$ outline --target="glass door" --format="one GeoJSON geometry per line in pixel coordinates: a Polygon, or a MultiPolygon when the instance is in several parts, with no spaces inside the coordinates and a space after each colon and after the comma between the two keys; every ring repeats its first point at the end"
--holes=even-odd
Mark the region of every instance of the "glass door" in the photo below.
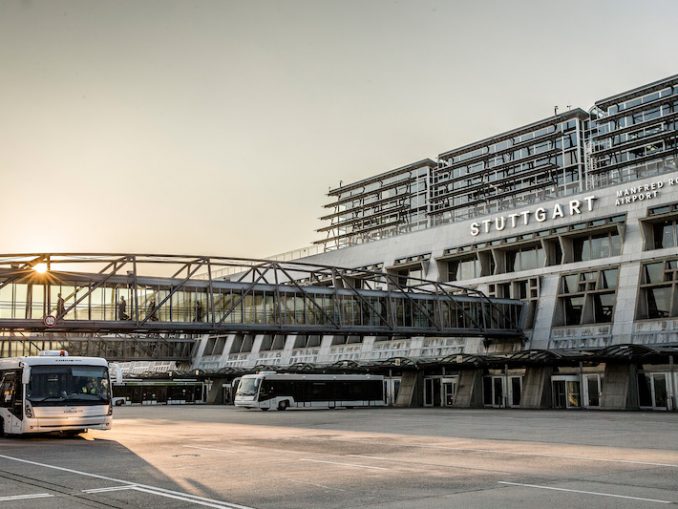
{"type": "Polygon", "coordinates": [[[505,406],[504,395],[505,391],[503,374],[498,376],[486,376],[483,380],[483,384],[484,406],[498,408],[502,408],[505,406]]]}
{"type": "Polygon", "coordinates": [[[456,396],[456,392],[458,380],[458,377],[454,377],[442,378],[442,388],[443,386],[442,395],[442,405],[448,407],[452,407],[456,396]]]}
{"type": "Polygon", "coordinates": [[[560,409],[581,408],[581,393],[579,377],[575,375],[558,375],[552,376],[553,408],[560,409]]]}
{"type": "Polygon", "coordinates": [[[667,410],[669,402],[668,383],[667,385],[668,378],[667,373],[638,373],[638,379],[639,399],[640,407],[655,410],[667,410]]]}
{"type": "Polygon", "coordinates": [[[394,406],[396,403],[399,390],[401,382],[401,378],[388,378],[383,380],[384,388],[384,403],[388,406],[394,406]]]}
{"type": "Polygon", "coordinates": [[[457,387],[456,377],[448,377],[444,378],[440,376],[433,376],[431,377],[424,378],[424,406],[430,406],[434,407],[449,406],[447,403],[449,394],[452,398],[452,402],[456,393],[457,387]]]}
{"type": "Polygon", "coordinates": [[[508,379],[510,380],[509,389],[509,406],[513,408],[516,407],[520,407],[521,400],[522,384],[522,376],[512,376],[508,379]]]}
{"type": "Polygon", "coordinates": [[[601,387],[601,378],[599,374],[587,374],[583,376],[583,407],[587,408],[591,407],[595,408],[600,407],[601,387]]]}

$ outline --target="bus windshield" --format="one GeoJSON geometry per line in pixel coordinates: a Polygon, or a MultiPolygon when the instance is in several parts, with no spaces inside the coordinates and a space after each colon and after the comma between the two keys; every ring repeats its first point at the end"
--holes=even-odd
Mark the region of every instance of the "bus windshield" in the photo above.
{"type": "Polygon", "coordinates": [[[32,366],[31,374],[26,396],[33,406],[73,404],[84,405],[101,405],[110,403],[110,391],[108,371],[106,367],[96,366],[48,366],[32,366]]]}
{"type": "Polygon", "coordinates": [[[259,386],[260,382],[260,378],[242,378],[238,386],[237,395],[240,396],[253,396],[257,393],[259,386]]]}

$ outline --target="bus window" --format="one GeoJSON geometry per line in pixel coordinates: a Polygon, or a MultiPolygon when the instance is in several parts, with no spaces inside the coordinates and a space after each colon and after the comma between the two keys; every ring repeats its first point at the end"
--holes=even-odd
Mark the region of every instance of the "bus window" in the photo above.
{"type": "Polygon", "coordinates": [[[276,393],[275,381],[265,379],[261,384],[261,388],[259,392],[259,401],[263,401],[275,397],[276,393]]]}
{"type": "Polygon", "coordinates": [[[237,392],[238,396],[255,396],[257,393],[259,387],[260,379],[258,378],[243,378],[240,382],[237,392]]]}

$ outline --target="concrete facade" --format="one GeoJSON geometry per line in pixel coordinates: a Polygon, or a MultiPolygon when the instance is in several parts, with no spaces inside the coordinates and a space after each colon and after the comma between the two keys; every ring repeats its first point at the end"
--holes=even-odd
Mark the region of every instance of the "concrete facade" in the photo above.
{"type": "MultiPolygon", "coordinates": [[[[418,229],[391,230],[381,239],[355,237],[356,244],[301,259],[305,262],[353,268],[370,268],[395,275],[456,284],[479,290],[490,296],[520,299],[526,303],[523,319],[526,342],[501,343],[480,338],[380,338],[376,337],[348,338],[322,337],[318,348],[294,348],[296,336],[287,336],[284,349],[261,351],[262,337],[256,336],[249,352],[233,352],[234,336],[228,338],[222,351],[203,356],[204,341],[197,353],[195,366],[211,372],[224,368],[251,368],[259,364],[285,367],[298,362],[327,365],[343,361],[381,361],[401,356],[416,360],[438,359],[459,354],[506,354],[523,350],[568,350],[597,349],[628,344],[663,347],[678,346],[678,154],[676,116],[678,109],[678,75],[597,102],[587,117],[583,110],[548,119],[441,154],[437,168],[427,165],[435,184],[425,189],[447,189],[445,198],[428,196],[441,212],[429,211],[433,219],[418,229]],[[504,201],[492,175],[501,170],[501,185],[510,190],[512,183],[505,173],[516,170],[517,185],[537,175],[538,184],[506,194],[511,196],[504,201]],[[456,196],[479,200],[475,190],[489,193],[486,204],[462,210],[453,203],[456,196]],[[539,136],[547,140],[544,151],[551,157],[539,171],[539,136]],[[521,152],[520,156],[506,152],[508,144],[521,152]],[[469,172],[468,177],[455,175],[457,167],[469,172]],[[565,146],[566,124],[571,141],[565,146]],[[511,161],[494,162],[500,155],[511,161]],[[470,171],[474,163],[482,169],[470,171]]],[[[508,402],[509,382],[522,391],[521,407],[542,408],[557,404],[553,390],[568,390],[557,400],[585,407],[632,408],[647,406],[647,393],[662,408],[675,408],[678,383],[675,371],[651,366],[600,367],[595,373],[558,379],[555,387],[551,367],[524,368],[520,384],[506,377],[501,398],[508,402]],[[639,395],[638,384],[647,380],[653,390],[639,395]]],[[[470,407],[483,404],[483,378],[492,375],[478,371],[459,371],[454,406],[470,407]]],[[[333,196],[360,196],[361,181],[346,185],[347,192],[332,191],[333,196]]],[[[374,187],[380,176],[366,179],[365,193],[380,199],[374,187]]],[[[359,206],[347,205],[347,210],[367,211],[368,203],[361,201],[359,206]]],[[[342,221],[354,221],[342,211],[342,221]]],[[[342,235],[338,225],[333,235],[342,235]]]]}

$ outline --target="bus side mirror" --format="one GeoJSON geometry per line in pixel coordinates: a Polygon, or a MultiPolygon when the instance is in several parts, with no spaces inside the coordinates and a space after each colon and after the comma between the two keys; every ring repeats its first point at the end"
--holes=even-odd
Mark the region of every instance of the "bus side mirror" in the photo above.
{"type": "Polygon", "coordinates": [[[22,372],[22,379],[21,381],[23,385],[27,385],[30,381],[31,369],[29,366],[24,366],[24,368],[22,372]]]}

